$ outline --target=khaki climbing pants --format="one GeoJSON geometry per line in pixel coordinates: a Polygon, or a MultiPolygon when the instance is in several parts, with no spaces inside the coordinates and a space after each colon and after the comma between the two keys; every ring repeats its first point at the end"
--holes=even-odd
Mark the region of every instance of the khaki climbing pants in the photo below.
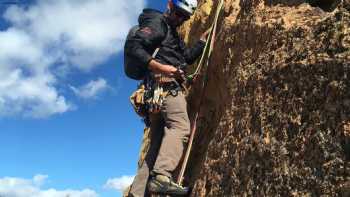
{"type": "Polygon", "coordinates": [[[190,123],[187,112],[187,105],[185,96],[180,90],[177,96],[168,95],[165,100],[161,109],[161,113],[157,114],[151,115],[151,127],[150,136],[151,140],[149,149],[144,161],[139,168],[130,190],[129,196],[134,197],[145,197],[150,196],[146,190],[147,184],[149,177],[150,171],[172,177],[172,173],[178,166],[184,151],[185,142],[190,133],[190,123]]]}

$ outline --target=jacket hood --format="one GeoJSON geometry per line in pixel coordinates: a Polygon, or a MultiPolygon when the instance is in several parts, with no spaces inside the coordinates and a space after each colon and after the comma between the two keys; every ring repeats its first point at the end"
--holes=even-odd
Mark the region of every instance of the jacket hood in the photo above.
{"type": "Polygon", "coordinates": [[[166,21],[164,16],[163,13],[157,10],[151,9],[144,9],[140,16],[139,17],[138,21],[139,23],[140,24],[149,19],[159,18],[160,19],[164,21],[166,21]]]}

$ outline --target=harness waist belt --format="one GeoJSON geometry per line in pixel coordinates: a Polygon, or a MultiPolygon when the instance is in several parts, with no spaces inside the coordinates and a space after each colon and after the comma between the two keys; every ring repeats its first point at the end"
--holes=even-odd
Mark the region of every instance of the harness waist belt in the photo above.
{"type": "Polygon", "coordinates": [[[169,82],[161,83],[161,85],[164,91],[172,91],[170,90],[182,91],[182,87],[180,86],[179,85],[179,84],[174,81],[169,82]]]}

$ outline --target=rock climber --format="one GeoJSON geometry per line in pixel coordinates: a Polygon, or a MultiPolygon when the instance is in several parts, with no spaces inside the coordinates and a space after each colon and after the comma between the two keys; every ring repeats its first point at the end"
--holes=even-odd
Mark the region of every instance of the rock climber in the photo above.
{"type": "Polygon", "coordinates": [[[162,103],[159,114],[149,114],[151,132],[150,147],[143,163],[138,170],[137,174],[130,188],[129,197],[142,197],[147,196],[151,193],[162,194],[186,195],[189,191],[189,188],[181,186],[174,182],[173,173],[179,164],[183,154],[187,139],[190,133],[190,123],[187,111],[187,104],[183,88],[178,81],[184,76],[183,65],[190,65],[200,56],[204,48],[208,31],[202,35],[198,41],[191,47],[187,47],[182,39],[176,29],[192,16],[197,6],[197,0],[168,0],[167,5],[167,9],[164,13],[151,9],[144,9],[142,14],[139,17],[139,27],[133,37],[129,38],[125,46],[125,52],[141,63],[148,72],[149,77],[155,74],[160,74],[166,78],[165,82],[161,83],[162,88],[169,92],[162,103]],[[159,48],[157,55],[152,58],[152,53],[157,48],[159,48]]]}

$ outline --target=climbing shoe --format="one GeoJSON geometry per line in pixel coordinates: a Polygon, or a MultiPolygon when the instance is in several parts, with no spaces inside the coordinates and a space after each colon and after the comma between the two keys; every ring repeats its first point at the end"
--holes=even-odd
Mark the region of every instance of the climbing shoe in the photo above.
{"type": "Polygon", "coordinates": [[[148,184],[148,190],[152,193],[158,194],[175,195],[187,195],[189,192],[189,188],[181,186],[172,181],[169,177],[162,175],[159,174],[153,177],[152,177],[148,184]]]}

